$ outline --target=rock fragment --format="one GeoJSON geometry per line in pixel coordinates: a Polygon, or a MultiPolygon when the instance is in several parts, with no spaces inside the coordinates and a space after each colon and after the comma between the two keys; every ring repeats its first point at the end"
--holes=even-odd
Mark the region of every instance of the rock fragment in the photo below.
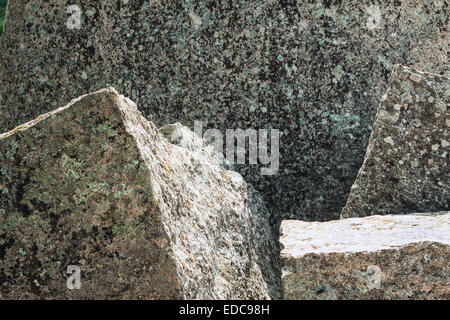
{"type": "Polygon", "coordinates": [[[386,99],[381,102],[369,142],[364,162],[352,187],[346,204],[341,213],[343,218],[381,214],[400,214],[416,212],[450,210],[450,177],[449,154],[450,129],[447,123],[450,118],[450,79],[445,76],[422,72],[400,65],[395,68],[386,99]]]}
{"type": "MultiPolygon", "coordinates": [[[[238,173],[222,169],[209,148],[194,148],[186,137],[184,146],[170,143],[154,125],[143,117],[132,101],[119,95],[112,87],[76,99],[66,106],[44,115],[0,136],[0,298],[5,299],[254,299],[277,298],[279,294],[278,250],[269,228],[267,212],[259,195],[252,192],[238,173]],[[81,290],[69,290],[66,285],[68,266],[81,268],[81,290]]],[[[185,135],[195,138],[191,132],[184,130],[185,135]]]]}
{"type": "Polygon", "coordinates": [[[326,222],[308,222],[289,220],[282,221],[280,235],[283,295],[285,299],[337,299],[341,300],[368,299],[450,299],[450,212],[426,214],[373,216],[361,218],[352,218],[326,222]]]}

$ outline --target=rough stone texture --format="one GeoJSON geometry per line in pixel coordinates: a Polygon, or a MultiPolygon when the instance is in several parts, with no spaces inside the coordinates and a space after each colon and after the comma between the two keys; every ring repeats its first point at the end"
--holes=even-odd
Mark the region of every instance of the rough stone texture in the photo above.
{"type": "Polygon", "coordinates": [[[179,125],[163,128],[163,132],[181,132],[181,138],[171,144],[152,123],[144,119],[133,102],[109,88],[79,98],[67,105],[0,136],[0,277],[0,299],[52,299],[56,298],[95,299],[243,299],[279,297],[280,289],[279,258],[276,243],[271,236],[266,209],[260,197],[248,187],[239,174],[221,169],[211,147],[203,146],[199,139],[179,125]],[[66,289],[67,265],[81,266],[81,290],[66,289]]]}
{"type": "Polygon", "coordinates": [[[364,162],[353,185],[346,205],[341,214],[343,218],[379,214],[399,214],[428,211],[450,210],[450,170],[449,164],[450,142],[450,78],[443,76],[421,72],[402,66],[396,66],[390,87],[379,107],[364,162]]]}
{"type": "Polygon", "coordinates": [[[280,170],[277,175],[261,177],[259,166],[240,166],[239,170],[249,182],[262,191],[267,203],[283,217],[322,220],[338,218],[363,159],[378,103],[385,92],[393,64],[398,63],[437,73],[448,72],[448,36],[449,14],[448,1],[434,0],[377,1],[381,16],[378,27],[372,29],[375,14],[374,1],[325,1],[263,0],[204,1],[154,0],[149,1],[63,0],[10,0],[7,20],[0,47],[0,127],[4,131],[64,104],[81,94],[112,86],[137,102],[146,117],[159,126],[179,122],[193,129],[194,120],[209,120],[208,128],[229,129],[243,128],[266,129],[274,128],[282,130],[280,170]],[[69,30],[66,26],[68,6],[74,3],[82,7],[82,24],[80,29],[69,30]]]}
{"type": "Polygon", "coordinates": [[[411,215],[375,216],[360,218],[351,218],[328,222],[307,222],[286,220],[282,222],[280,233],[283,295],[285,299],[450,299],[450,212],[441,212],[422,216],[418,214],[411,215]]]}

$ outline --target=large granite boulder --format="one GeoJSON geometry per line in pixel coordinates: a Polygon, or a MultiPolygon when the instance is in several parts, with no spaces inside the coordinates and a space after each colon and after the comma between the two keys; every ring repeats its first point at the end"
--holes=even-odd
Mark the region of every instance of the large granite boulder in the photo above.
{"type": "Polygon", "coordinates": [[[307,222],[286,220],[282,222],[280,234],[282,273],[282,284],[284,299],[450,299],[450,211],[425,215],[414,215],[375,216],[360,218],[352,218],[326,222],[307,222]]]}
{"type": "Polygon", "coordinates": [[[416,212],[450,210],[450,169],[449,165],[450,149],[450,78],[434,74],[421,72],[402,66],[396,66],[389,89],[380,105],[373,128],[364,162],[353,185],[346,205],[341,214],[343,218],[381,214],[402,214],[416,212]]]}
{"type": "Polygon", "coordinates": [[[282,131],[280,169],[275,176],[261,176],[259,165],[239,165],[239,169],[246,179],[262,191],[267,203],[276,210],[275,221],[283,217],[319,220],[338,218],[363,159],[378,103],[385,92],[393,64],[399,63],[438,73],[448,72],[448,33],[449,13],[447,1],[424,0],[380,1],[375,5],[372,0],[338,2],[334,1],[256,0],[211,1],[193,0],[189,1],[169,0],[134,1],[81,0],[76,2],[65,0],[9,0],[5,30],[0,45],[0,129],[5,131],[66,103],[82,94],[112,85],[138,103],[144,115],[159,126],[178,122],[192,129],[196,120],[208,121],[207,128],[228,129],[278,129],[282,131]]]}
{"type": "Polygon", "coordinates": [[[214,151],[180,124],[162,130],[171,138],[175,132],[180,139],[171,144],[156,127],[142,116],[133,102],[110,88],[78,98],[66,106],[41,116],[0,136],[0,266],[0,299],[185,299],[254,299],[277,298],[280,294],[278,252],[276,242],[271,234],[266,210],[260,196],[248,187],[239,174],[222,169],[214,151]],[[69,290],[65,282],[77,267],[81,269],[81,289],[69,290]]]}

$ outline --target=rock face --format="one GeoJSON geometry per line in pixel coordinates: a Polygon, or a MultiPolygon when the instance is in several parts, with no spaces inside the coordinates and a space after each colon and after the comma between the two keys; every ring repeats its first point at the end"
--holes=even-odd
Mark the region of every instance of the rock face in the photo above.
{"type": "Polygon", "coordinates": [[[450,299],[450,212],[442,212],[426,216],[418,215],[373,216],[362,218],[354,218],[318,223],[284,220],[281,225],[281,239],[282,286],[285,299],[450,299]]]}
{"type": "Polygon", "coordinates": [[[152,123],[144,119],[133,102],[111,88],[78,98],[67,105],[0,136],[0,283],[0,298],[5,299],[185,299],[244,299],[280,297],[278,251],[271,235],[266,210],[260,197],[248,187],[239,174],[221,169],[212,148],[203,146],[200,139],[178,124],[162,129],[172,139],[175,131],[179,138],[171,144],[152,123]],[[69,290],[66,285],[68,265],[77,266],[81,269],[81,290],[69,290]]]}
{"type": "Polygon", "coordinates": [[[378,103],[385,92],[393,64],[398,63],[437,73],[448,72],[448,32],[449,14],[447,1],[424,0],[382,1],[375,5],[369,0],[338,3],[333,1],[311,2],[288,0],[179,1],[171,0],[132,1],[80,0],[78,9],[70,6],[72,1],[50,0],[10,0],[6,25],[0,46],[0,131],[5,131],[66,103],[82,94],[112,86],[138,103],[144,115],[160,126],[178,121],[192,129],[195,120],[208,121],[208,128],[224,129],[278,129],[282,131],[280,169],[275,176],[260,176],[260,166],[239,165],[240,173],[263,193],[267,203],[281,215],[274,217],[319,220],[338,218],[352,184],[362,163],[378,103]]]}
{"type": "Polygon", "coordinates": [[[393,78],[389,89],[379,107],[364,162],[353,185],[346,205],[342,212],[342,217],[364,216],[378,214],[397,214],[428,211],[450,210],[450,171],[449,167],[450,141],[450,78],[433,74],[420,72],[403,66],[397,66],[394,71],[393,78]]]}

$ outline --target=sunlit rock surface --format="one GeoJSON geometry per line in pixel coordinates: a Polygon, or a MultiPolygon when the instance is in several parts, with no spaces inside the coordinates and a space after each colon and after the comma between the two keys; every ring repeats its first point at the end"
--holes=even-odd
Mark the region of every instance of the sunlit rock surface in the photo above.
{"type": "Polygon", "coordinates": [[[199,138],[177,124],[182,133],[184,144],[171,144],[152,123],[144,119],[133,102],[111,88],[78,98],[67,105],[0,136],[0,299],[7,299],[213,299],[252,299],[279,298],[278,250],[269,228],[267,212],[259,195],[249,188],[239,174],[222,169],[210,147],[203,147],[199,138]],[[81,270],[81,290],[69,290],[66,286],[68,265],[80,266],[81,270]]]}
{"type": "Polygon", "coordinates": [[[287,219],[327,220],[337,218],[346,201],[351,186],[362,163],[379,101],[386,91],[393,64],[399,63],[430,72],[448,73],[448,35],[449,15],[448,2],[440,0],[356,1],[235,0],[231,1],[176,0],[126,1],[94,0],[10,0],[5,28],[0,45],[0,131],[3,132],[67,103],[82,94],[112,86],[137,103],[144,115],[158,126],[179,122],[193,130],[194,120],[208,121],[208,128],[227,129],[278,129],[282,132],[280,144],[280,169],[275,176],[261,176],[259,165],[240,165],[239,170],[246,180],[262,191],[268,205],[276,209],[275,221],[287,219]],[[72,4],[78,4],[80,10],[67,11],[72,4]],[[80,24],[75,23],[79,14],[80,24]]]}
{"type": "Polygon", "coordinates": [[[417,71],[407,67],[397,66],[394,71],[389,89],[379,107],[364,162],[353,185],[346,205],[341,214],[342,217],[353,217],[377,214],[400,214],[418,212],[450,210],[450,77],[417,71]]]}
{"type": "Polygon", "coordinates": [[[352,218],[326,222],[307,222],[288,220],[282,222],[280,233],[283,295],[285,299],[450,299],[450,211],[427,214],[373,216],[361,218],[352,218]]]}

